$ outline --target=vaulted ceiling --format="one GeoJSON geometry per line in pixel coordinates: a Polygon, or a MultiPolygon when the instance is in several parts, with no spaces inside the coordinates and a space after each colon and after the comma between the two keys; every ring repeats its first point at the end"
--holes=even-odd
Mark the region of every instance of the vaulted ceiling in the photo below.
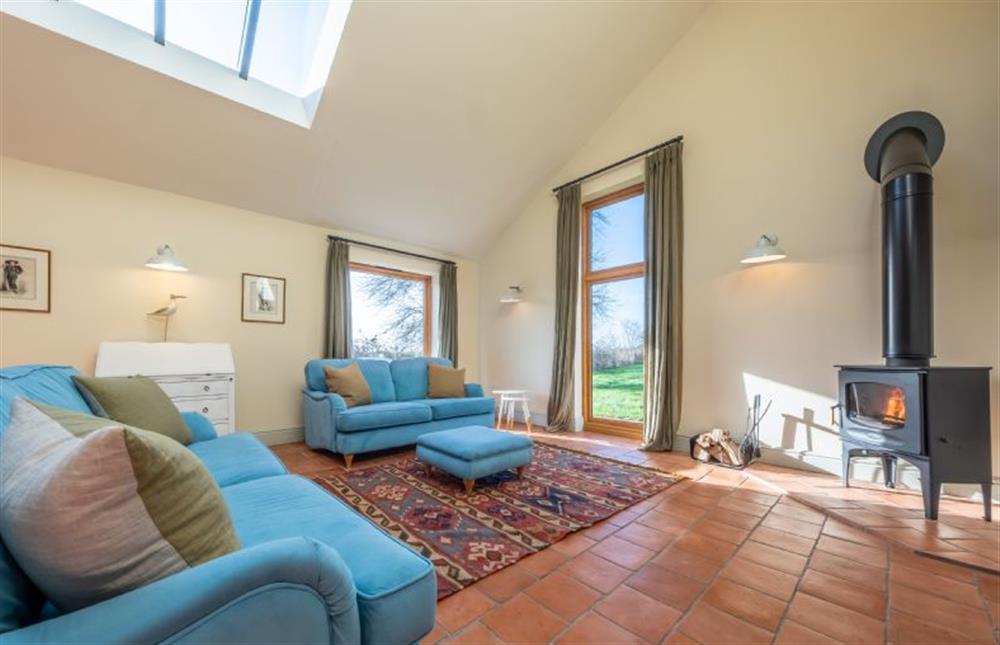
{"type": "Polygon", "coordinates": [[[320,107],[310,130],[301,128],[11,17],[0,14],[0,154],[288,218],[406,242],[473,258],[479,256],[542,182],[546,181],[581,145],[699,16],[702,3],[560,2],[462,3],[354,2],[320,107]]]}

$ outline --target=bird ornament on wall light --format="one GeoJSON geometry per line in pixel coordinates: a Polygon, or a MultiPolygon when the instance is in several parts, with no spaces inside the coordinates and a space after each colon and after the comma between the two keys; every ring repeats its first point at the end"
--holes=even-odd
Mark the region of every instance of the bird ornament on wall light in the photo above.
{"type": "Polygon", "coordinates": [[[178,294],[170,294],[169,298],[170,300],[167,305],[146,314],[148,317],[161,318],[164,324],[163,329],[163,341],[166,342],[167,338],[169,322],[171,317],[176,314],[178,307],[177,299],[186,299],[186,296],[178,294]]]}

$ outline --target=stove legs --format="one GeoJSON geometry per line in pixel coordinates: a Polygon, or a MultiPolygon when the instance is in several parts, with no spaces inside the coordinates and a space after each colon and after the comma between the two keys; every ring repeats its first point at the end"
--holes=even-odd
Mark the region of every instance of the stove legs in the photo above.
{"type": "Polygon", "coordinates": [[[909,462],[919,470],[923,501],[925,518],[932,520],[938,520],[938,513],[941,483],[934,478],[932,474],[929,462],[921,460],[913,460],[909,462]]]}
{"type": "Polygon", "coordinates": [[[897,462],[897,458],[894,456],[886,454],[880,455],[882,467],[885,488],[895,488],[897,462]]]}
{"type": "MultiPolygon", "coordinates": [[[[938,471],[936,477],[932,474],[930,460],[909,456],[901,457],[918,470],[921,485],[925,518],[937,521],[942,481],[961,483],[971,483],[968,478],[957,476],[951,471],[938,471]]],[[[885,487],[895,488],[898,471],[899,455],[863,448],[852,448],[844,444],[842,454],[843,481],[845,488],[849,487],[850,465],[851,459],[855,457],[880,457],[885,487]]],[[[981,482],[984,510],[983,520],[992,522],[992,483],[981,482]]]]}

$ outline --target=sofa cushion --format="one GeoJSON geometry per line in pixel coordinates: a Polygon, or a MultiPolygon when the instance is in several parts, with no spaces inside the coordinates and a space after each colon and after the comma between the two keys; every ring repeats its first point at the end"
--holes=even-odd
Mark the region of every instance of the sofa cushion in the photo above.
{"type": "Polygon", "coordinates": [[[258,478],[287,474],[287,470],[282,463],[267,446],[250,433],[241,432],[226,435],[213,439],[192,444],[187,448],[197,456],[215,480],[218,485],[222,487],[258,478]]]}
{"type": "Polygon", "coordinates": [[[336,428],[338,432],[354,432],[386,427],[419,423],[432,420],[432,413],[430,408],[422,403],[408,402],[387,402],[355,407],[337,415],[336,428]]]}
{"type": "Polygon", "coordinates": [[[351,363],[342,368],[336,368],[329,366],[324,366],[325,381],[329,392],[342,396],[348,408],[372,403],[370,388],[357,363],[351,363]]]}
{"type": "Polygon", "coordinates": [[[450,360],[442,358],[415,357],[415,358],[401,359],[392,361],[389,365],[396,394],[396,401],[408,401],[428,398],[428,362],[448,367],[452,366],[450,360]]]}
{"type": "Polygon", "coordinates": [[[315,359],[308,362],[305,368],[305,376],[308,389],[313,391],[324,392],[328,391],[325,380],[324,367],[342,368],[352,363],[357,363],[369,386],[371,393],[372,402],[379,403],[397,400],[394,384],[390,371],[389,362],[383,359],[366,358],[356,359],[315,359]]]}
{"type": "Polygon", "coordinates": [[[144,376],[118,377],[92,377],[74,376],[73,381],[95,415],[167,436],[184,445],[191,443],[192,436],[178,409],[156,382],[144,376]]]}
{"type": "Polygon", "coordinates": [[[457,369],[428,362],[428,398],[460,398],[465,396],[465,368],[457,369]]]}
{"type": "Polygon", "coordinates": [[[299,477],[290,475],[256,480],[227,487],[222,492],[229,506],[238,535],[245,548],[281,538],[303,536],[322,542],[336,549],[351,571],[357,591],[363,643],[410,643],[433,628],[436,602],[436,573],[431,563],[381,530],[314,483],[299,477]]]}
{"type": "Polygon", "coordinates": [[[494,400],[489,397],[467,397],[465,398],[454,398],[426,399],[418,402],[430,407],[433,419],[445,419],[471,415],[494,413],[494,400]]]}
{"type": "Polygon", "coordinates": [[[240,546],[220,490],[200,462],[180,444],[165,436],[104,419],[18,399],[14,402],[10,424],[0,443],[0,529],[5,543],[29,578],[63,611],[84,607],[237,550],[240,546]]]}
{"type": "Polygon", "coordinates": [[[49,404],[64,409],[91,414],[91,410],[70,379],[79,373],[75,368],[68,366],[44,365],[22,365],[0,369],[0,434],[6,427],[10,418],[12,404],[15,398],[20,397],[49,404]]]}

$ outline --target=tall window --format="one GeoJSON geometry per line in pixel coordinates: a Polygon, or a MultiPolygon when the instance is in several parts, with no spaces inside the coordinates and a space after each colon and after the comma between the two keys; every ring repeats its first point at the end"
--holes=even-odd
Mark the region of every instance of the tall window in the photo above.
{"type": "Polygon", "coordinates": [[[585,429],[633,436],[640,432],[644,411],[643,389],[644,293],[644,195],[641,183],[583,205],[583,243],[584,253],[582,310],[583,332],[583,397],[585,429]]]}
{"type": "Polygon", "coordinates": [[[353,355],[359,357],[380,357],[392,359],[427,355],[431,354],[431,276],[357,263],[351,263],[351,304],[353,355]]]}

